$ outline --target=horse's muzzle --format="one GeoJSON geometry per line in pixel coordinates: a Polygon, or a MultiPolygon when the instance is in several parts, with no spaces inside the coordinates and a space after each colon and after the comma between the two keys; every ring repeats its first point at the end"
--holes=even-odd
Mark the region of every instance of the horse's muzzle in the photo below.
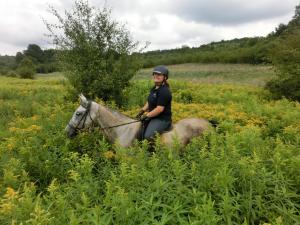
{"type": "Polygon", "coordinates": [[[77,134],[77,130],[75,128],[68,125],[67,125],[65,129],[66,134],[68,137],[69,138],[74,138],[77,134]]]}

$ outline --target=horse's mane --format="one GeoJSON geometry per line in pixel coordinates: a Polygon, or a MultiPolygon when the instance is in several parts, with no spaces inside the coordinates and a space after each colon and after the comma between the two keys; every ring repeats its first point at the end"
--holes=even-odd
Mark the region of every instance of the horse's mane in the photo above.
{"type": "Polygon", "coordinates": [[[106,106],[103,106],[114,115],[120,117],[120,118],[125,120],[132,119],[132,118],[121,113],[106,106]]]}

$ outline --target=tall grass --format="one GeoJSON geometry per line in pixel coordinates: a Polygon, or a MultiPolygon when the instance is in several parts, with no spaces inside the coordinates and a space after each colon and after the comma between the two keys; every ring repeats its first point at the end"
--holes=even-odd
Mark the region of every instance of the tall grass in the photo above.
{"type": "MultiPolygon", "coordinates": [[[[300,224],[299,210],[300,206],[300,151],[300,104],[286,100],[272,101],[268,100],[268,93],[258,87],[247,84],[220,84],[183,82],[175,79],[170,80],[173,96],[173,116],[174,122],[187,117],[196,117],[213,118],[219,120],[219,126],[215,130],[195,139],[182,152],[178,146],[168,150],[157,141],[155,153],[148,153],[146,143],[136,144],[131,148],[125,149],[109,144],[98,130],[88,133],[82,133],[73,140],[66,139],[63,131],[78,103],[67,101],[67,84],[59,79],[42,78],[30,81],[7,78],[0,78],[0,116],[1,131],[0,154],[0,224],[135,224],[242,224],[246,225],[267,224],[300,224]]],[[[133,116],[144,102],[152,82],[139,80],[132,82],[132,87],[124,91],[129,98],[122,112],[133,116]]]]}

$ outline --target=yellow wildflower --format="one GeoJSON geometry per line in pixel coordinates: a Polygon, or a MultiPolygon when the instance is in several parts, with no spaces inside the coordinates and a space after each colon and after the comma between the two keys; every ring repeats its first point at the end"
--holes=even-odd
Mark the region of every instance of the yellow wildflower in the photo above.
{"type": "Polygon", "coordinates": [[[6,215],[11,214],[13,212],[13,208],[14,206],[12,202],[8,202],[6,203],[2,203],[0,206],[0,212],[6,215]]]}
{"type": "Polygon", "coordinates": [[[14,145],[12,143],[8,143],[7,146],[7,148],[10,152],[14,147],[14,145]]]}
{"type": "Polygon", "coordinates": [[[9,187],[8,187],[6,192],[4,196],[5,198],[10,199],[14,199],[17,195],[18,194],[13,188],[9,187]]]}
{"type": "Polygon", "coordinates": [[[55,192],[58,188],[59,184],[58,186],[57,180],[58,179],[54,178],[48,187],[47,190],[51,193],[55,192]]]}
{"type": "Polygon", "coordinates": [[[14,127],[10,127],[9,130],[11,132],[15,132],[21,129],[14,127]]]}
{"type": "Polygon", "coordinates": [[[28,130],[33,131],[37,131],[41,130],[41,127],[33,124],[34,125],[31,125],[28,129],[28,130]]]}
{"type": "Polygon", "coordinates": [[[78,181],[79,177],[80,179],[80,174],[76,171],[74,170],[70,170],[68,171],[70,178],[71,179],[75,181],[78,181]]]}
{"type": "Polygon", "coordinates": [[[30,118],[35,121],[39,118],[37,115],[34,115],[30,118]]]}
{"type": "Polygon", "coordinates": [[[112,151],[107,151],[103,153],[103,156],[107,159],[111,159],[115,157],[115,153],[112,151]]]}

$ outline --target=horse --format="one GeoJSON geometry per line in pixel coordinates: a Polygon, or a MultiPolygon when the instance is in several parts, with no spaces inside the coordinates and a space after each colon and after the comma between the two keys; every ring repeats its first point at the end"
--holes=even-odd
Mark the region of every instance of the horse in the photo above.
{"type": "MultiPolygon", "coordinates": [[[[77,108],[65,129],[66,134],[69,138],[73,138],[77,134],[79,130],[86,130],[92,127],[100,127],[104,134],[111,143],[117,143],[122,147],[126,148],[132,146],[137,137],[139,131],[142,125],[141,121],[133,119],[121,113],[93,101],[89,101],[83,94],[79,95],[80,101],[80,106],[77,108]]],[[[162,133],[160,136],[161,142],[169,148],[173,145],[175,140],[183,146],[187,145],[191,140],[193,138],[201,135],[205,131],[211,128],[211,122],[205,119],[199,118],[187,118],[181,120],[174,124],[170,130],[162,133]]]]}

